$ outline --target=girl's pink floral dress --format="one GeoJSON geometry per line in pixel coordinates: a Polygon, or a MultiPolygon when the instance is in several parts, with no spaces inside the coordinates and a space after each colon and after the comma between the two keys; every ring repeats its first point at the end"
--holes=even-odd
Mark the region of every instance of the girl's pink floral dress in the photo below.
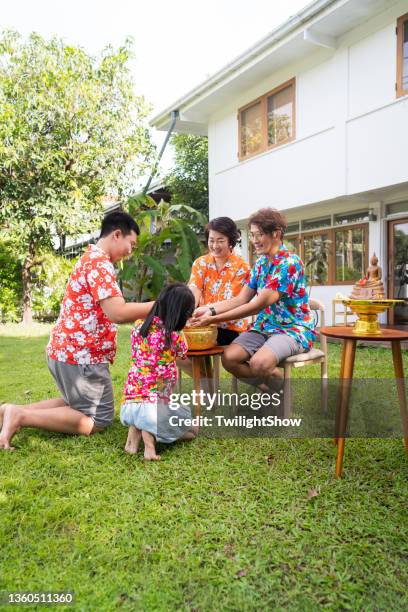
{"type": "Polygon", "coordinates": [[[124,390],[124,401],[145,402],[155,402],[159,399],[168,400],[177,379],[177,373],[176,358],[186,358],[187,348],[183,333],[172,332],[171,348],[165,349],[165,329],[160,317],[154,317],[147,337],[143,338],[139,333],[140,328],[143,324],[143,320],[137,320],[131,334],[132,352],[132,360],[124,390]]]}
{"type": "Polygon", "coordinates": [[[135,322],[135,326],[132,331],[132,360],[124,390],[120,414],[120,418],[123,425],[135,427],[153,434],[158,442],[171,443],[183,436],[190,428],[188,421],[191,417],[191,411],[190,407],[180,406],[176,409],[169,407],[170,396],[177,380],[177,372],[176,359],[186,357],[187,347],[183,334],[176,332],[172,332],[172,340],[170,348],[165,348],[165,330],[163,322],[158,317],[154,318],[146,338],[141,337],[139,331],[144,321],[139,320],[135,322]],[[177,418],[176,425],[170,420],[172,416],[177,418]]]}

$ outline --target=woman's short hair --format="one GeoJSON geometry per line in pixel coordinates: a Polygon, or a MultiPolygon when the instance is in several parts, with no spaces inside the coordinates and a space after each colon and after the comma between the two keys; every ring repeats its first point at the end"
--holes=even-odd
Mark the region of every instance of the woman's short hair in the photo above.
{"type": "Polygon", "coordinates": [[[228,238],[230,248],[234,248],[237,243],[240,239],[241,233],[232,219],[228,217],[218,217],[210,221],[205,228],[205,237],[207,244],[208,242],[210,230],[216,231],[224,235],[228,238]]]}
{"type": "Polygon", "coordinates": [[[279,230],[281,234],[281,239],[282,239],[287,228],[287,221],[284,215],[277,210],[272,208],[262,208],[251,215],[248,220],[248,226],[253,225],[251,224],[258,226],[265,234],[271,234],[275,231],[279,230]]]}

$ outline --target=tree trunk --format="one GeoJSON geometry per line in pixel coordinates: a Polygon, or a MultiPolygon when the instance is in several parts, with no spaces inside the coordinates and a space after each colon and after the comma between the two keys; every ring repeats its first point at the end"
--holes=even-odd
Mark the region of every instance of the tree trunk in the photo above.
{"type": "Polygon", "coordinates": [[[34,254],[35,248],[33,243],[30,242],[27,255],[24,261],[22,272],[23,298],[23,321],[22,321],[24,325],[29,325],[33,322],[32,315],[31,299],[32,285],[31,270],[34,260],[34,254]]]}

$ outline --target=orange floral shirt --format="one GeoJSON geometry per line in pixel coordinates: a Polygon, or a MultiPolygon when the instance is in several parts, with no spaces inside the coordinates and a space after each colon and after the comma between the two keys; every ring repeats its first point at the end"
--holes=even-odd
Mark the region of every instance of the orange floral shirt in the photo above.
{"type": "Polygon", "coordinates": [[[63,300],[59,317],[56,324],[51,333],[50,340],[47,347],[47,352],[50,358],[60,362],[77,365],[113,362],[116,350],[116,340],[117,328],[104,313],[100,305],[100,300],[111,297],[123,296],[117,283],[115,271],[112,263],[106,253],[95,245],[91,245],[76,264],[69,279],[63,300]]]}
{"type": "MultiPolygon", "coordinates": [[[[196,288],[202,292],[202,296],[200,304],[210,304],[230,299],[238,295],[249,279],[250,268],[247,262],[241,257],[232,253],[224,266],[221,270],[217,270],[213,254],[207,254],[196,259],[192,267],[191,276],[188,285],[196,288]]],[[[240,332],[246,331],[248,324],[247,318],[235,321],[219,323],[218,326],[224,328],[240,332]]]]}

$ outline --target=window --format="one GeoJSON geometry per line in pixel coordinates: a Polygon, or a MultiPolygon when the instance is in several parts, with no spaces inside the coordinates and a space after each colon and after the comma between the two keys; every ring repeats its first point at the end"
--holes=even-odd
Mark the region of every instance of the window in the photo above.
{"type": "Polygon", "coordinates": [[[257,102],[241,112],[241,148],[242,156],[250,156],[260,152],[262,149],[262,121],[261,102],[257,102]]]}
{"type": "Polygon", "coordinates": [[[242,160],[290,141],[295,138],[295,79],[292,79],[242,108],[238,110],[239,128],[239,158],[242,160]]]}
{"type": "Polygon", "coordinates": [[[300,229],[300,226],[299,221],[294,222],[288,223],[286,231],[286,234],[295,233],[299,233],[300,229]]]}
{"type": "Polygon", "coordinates": [[[367,266],[367,251],[365,226],[356,226],[345,229],[335,229],[335,282],[349,282],[354,283],[365,275],[365,271],[367,266]]]}
{"type": "Polygon", "coordinates": [[[299,238],[296,236],[286,236],[285,234],[283,241],[289,251],[298,254],[300,254],[299,245],[299,238]]]}
{"type": "Polygon", "coordinates": [[[386,212],[387,216],[390,215],[404,213],[408,212],[408,202],[399,202],[397,203],[393,203],[386,206],[386,212]]]}
{"type": "Polygon", "coordinates": [[[305,264],[306,277],[308,285],[313,284],[317,284],[321,285],[328,284],[329,274],[329,264],[331,256],[331,242],[329,232],[323,232],[304,236],[303,239],[303,260],[305,264]]]}
{"type": "Polygon", "coordinates": [[[332,220],[330,215],[329,217],[319,218],[312,219],[303,221],[301,222],[301,226],[303,231],[308,231],[324,227],[330,227],[332,224],[332,220]]]}
{"type": "Polygon", "coordinates": [[[291,139],[293,128],[294,89],[294,85],[292,84],[267,97],[268,144],[268,146],[278,145],[291,139]]]}
{"type": "Polygon", "coordinates": [[[399,18],[397,22],[397,80],[396,84],[397,98],[408,94],[408,13],[399,18]]]}
{"type": "Polygon", "coordinates": [[[334,215],[334,225],[341,225],[366,221],[368,220],[369,214],[368,209],[363,211],[353,212],[349,213],[339,214],[334,215]]]}

